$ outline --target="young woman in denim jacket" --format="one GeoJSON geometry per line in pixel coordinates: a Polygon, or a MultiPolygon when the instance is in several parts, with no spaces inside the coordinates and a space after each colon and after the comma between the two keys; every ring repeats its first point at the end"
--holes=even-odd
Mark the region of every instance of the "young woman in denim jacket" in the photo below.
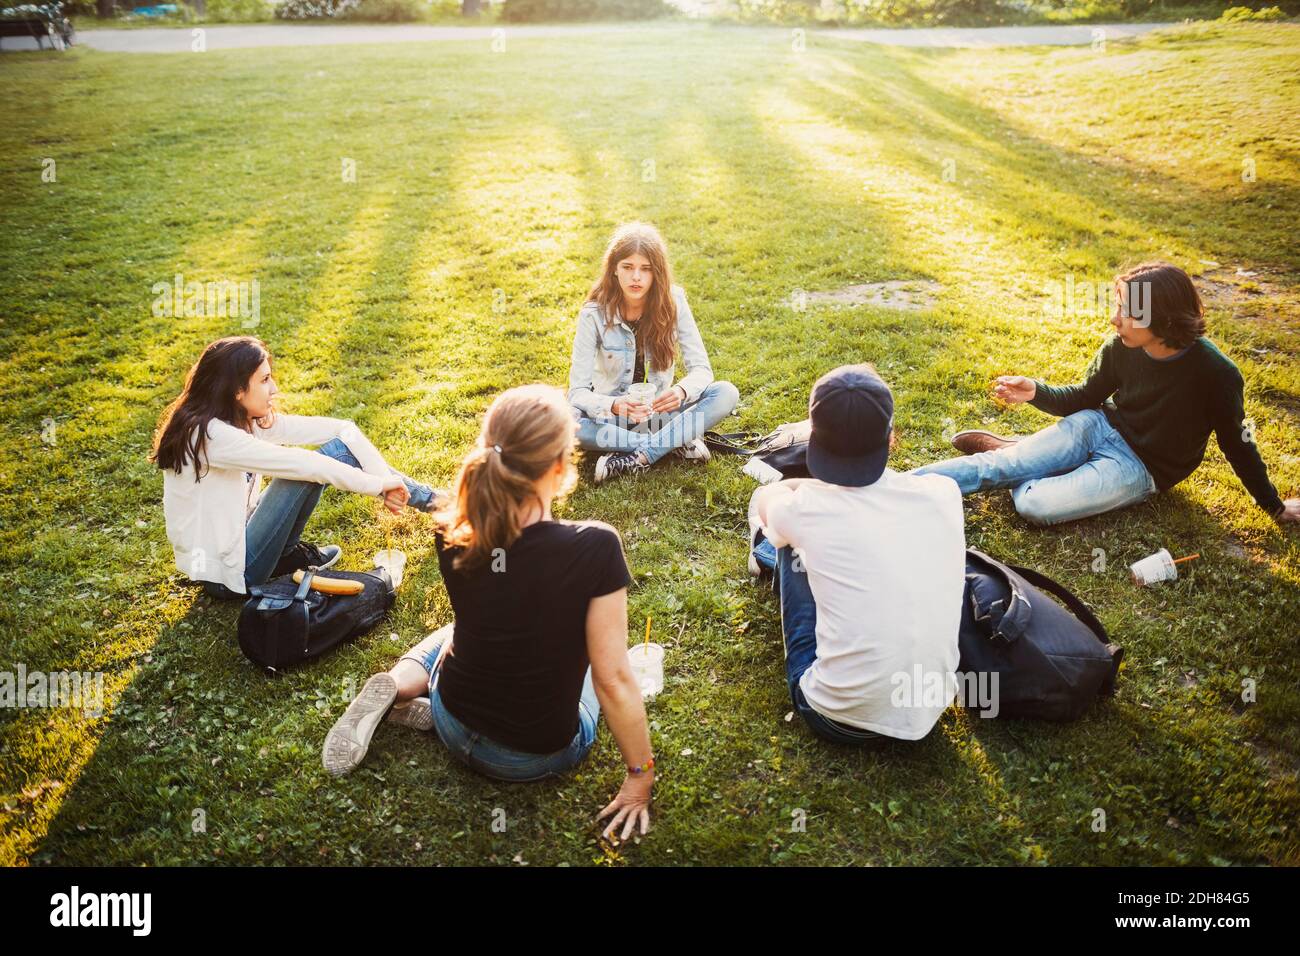
{"type": "Polygon", "coordinates": [[[642,472],[670,453],[685,460],[708,461],[710,454],[700,437],[735,409],[739,392],[730,382],[716,381],[701,337],[682,288],[673,284],[664,241],[654,226],[636,221],[618,228],[605,251],[601,273],[579,315],[573,347],[568,397],[578,424],[578,442],[583,449],[602,452],[595,467],[595,481],[642,472]],[[649,404],[630,399],[629,386],[643,381],[653,386],[655,398],[649,404]],[[675,354],[680,347],[686,374],[674,384],[675,354]]]}

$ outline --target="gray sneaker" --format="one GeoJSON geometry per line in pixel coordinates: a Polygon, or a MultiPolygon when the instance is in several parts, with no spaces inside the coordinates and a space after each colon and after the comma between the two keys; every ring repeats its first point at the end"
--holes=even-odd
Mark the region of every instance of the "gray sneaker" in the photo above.
{"type": "Polygon", "coordinates": [[[399,704],[395,704],[386,717],[386,721],[417,730],[427,732],[432,730],[434,726],[430,701],[427,696],[421,696],[399,704]]]}
{"type": "Polygon", "coordinates": [[[386,672],[372,675],[328,733],[322,752],[322,764],[331,775],[340,776],[356,768],[364,759],[375,730],[393,706],[397,695],[397,686],[393,677],[386,672]]]}

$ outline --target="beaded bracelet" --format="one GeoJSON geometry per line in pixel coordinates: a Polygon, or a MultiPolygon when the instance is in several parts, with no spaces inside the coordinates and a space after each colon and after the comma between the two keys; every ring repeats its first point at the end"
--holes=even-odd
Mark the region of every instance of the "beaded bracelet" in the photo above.
{"type": "Polygon", "coordinates": [[[655,761],[653,755],[646,763],[638,767],[627,767],[629,773],[636,775],[644,773],[652,769],[655,765],[655,761]]]}

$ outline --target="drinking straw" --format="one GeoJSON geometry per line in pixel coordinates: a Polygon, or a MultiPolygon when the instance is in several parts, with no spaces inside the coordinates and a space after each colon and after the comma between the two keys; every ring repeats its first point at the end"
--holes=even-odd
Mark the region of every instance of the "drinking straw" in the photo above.
{"type": "Polygon", "coordinates": [[[389,513],[385,504],[381,502],[379,506],[380,510],[379,514],[381,527],[383,529],[388,561],[391,562],[393,558],[393,553],[391,535],[391,531],[392,527],[391,523],[393,516],[389,513]]]}
{"type": "Polygon", "coordinates": [[[647,619],[645,633],[643,644],[646,649],[644,653],[648,654],[648,645],[651,628],[652,617],[647,616],[647,619]]]}
{"type": "Polygon", "coordinates": [[[1196,553],[1191,555],[1177,559],[1175,559],[1171,562],[1175,565],[1179,563],[1192,560],[1200,557],[1200,553],[1196,553]]]}

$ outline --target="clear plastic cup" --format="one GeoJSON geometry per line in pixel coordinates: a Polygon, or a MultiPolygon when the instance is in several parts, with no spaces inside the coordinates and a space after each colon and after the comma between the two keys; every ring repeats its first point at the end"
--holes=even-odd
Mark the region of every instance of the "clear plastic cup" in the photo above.
{"type": "Polygon", "coordinates": [[[649,383],[641,382],[631,384],[628,388],[627,397],[629,401],[651,406],[656,396],[656,390],[653,384],[649,383]]]}
{"type": "Polygon", "coordinates": [[[394,588],[398,587],[403,580],[404,570],[407,559],[405,553],[398,549],[382,549],[373,555],[373,563],[376,568],[385,568],[388,572],[394,588]]]}
{"type": "Polygon", "coordinates": [[[1168,580],[1175,580],[1178,576],[1178,569],[1169,551],[1162,548],[1157,552],[1132,564],[1130,568],[1134,583],[1144,586],[1168,580]]]}
{"type": "Polygon", "coordinates": [[[664,673],[663,669],[664,649],[662,645],[652,642],[648,643],[639,643],[628,650],[628,657],[636,682],[641,689],[643,698],[651,698],[664,689],[664,673]]]}

